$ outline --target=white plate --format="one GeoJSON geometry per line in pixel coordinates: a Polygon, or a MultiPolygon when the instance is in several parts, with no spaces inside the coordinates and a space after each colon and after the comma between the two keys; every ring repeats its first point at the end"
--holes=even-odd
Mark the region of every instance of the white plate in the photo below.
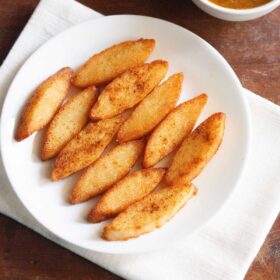
{"type": "Polygon", "coordinates": [[[78,246],[96,251],[110,253],[131,253],[151,250],[165,246],[176,240],[184,238],[207,222],[221,207],[227,199],[237,183],[242,171],[248,149],[249,137],[249,122],[248,111],[245,98],[242,93],[241,84],[231,68],[221,55],[207,43],[197,36],[183,28],[165,21],[141,16],[122,15],[105,17],[80,24],[60,34],[49,41],[33,54],[22,67],[15,78],[9,90],[4,104],[1,121],[1,145],[3,160],[10,182],[21,201],[29,211],[42,225],[61,238],[78,246]],[[100,233],[105,224],[88,224],[84,218],[94,203],[94,200],[74,206],[68,204],[67,199],[77,175],[54,183],[49,180],[52,162],[41,162],[38,157],[41,132],[19,143],[14,140],[14,132],[18,117],[24,103],[38,84],[48,76],[63,66],[70,66],[76,68],[92,54],[121,41],[140,38],[155,38],[157,43],[156,48],[149,60],[159,59],[165,59],[169,61],[169,74],[182,71],[185,77],[180,103],[197,95],[202,92],[206,92],[209,96],[209,101],[201,116],[200,121],[215,112],[222,111],[226,113],[226,127],[224,140],[219,151],[195,182],[199,189],[198,195],[189,202],[173,219],[160,229],[136,239],[123,242],[108,242],[100,239],[100,233]]]}

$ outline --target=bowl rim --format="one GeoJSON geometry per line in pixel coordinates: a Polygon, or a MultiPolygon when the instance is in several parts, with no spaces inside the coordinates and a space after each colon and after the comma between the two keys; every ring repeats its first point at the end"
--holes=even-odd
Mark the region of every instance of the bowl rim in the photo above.
{"type": "Polygon", "coordinates": [[[197,1],[201,2],[210,8],[215,10],[219,12],[226,13],[224,14],[249,15],[254,14],[268,10],[271,8],[273,8],[277,7],[277,3],[278,5],[280,4],[280,0],[272,0],[269,2],[260,6],[254,8],[244,9],[239,9],[227,8],[220,6],[217,4],[213,3],[208,0],[199,0],[197,1]]]}

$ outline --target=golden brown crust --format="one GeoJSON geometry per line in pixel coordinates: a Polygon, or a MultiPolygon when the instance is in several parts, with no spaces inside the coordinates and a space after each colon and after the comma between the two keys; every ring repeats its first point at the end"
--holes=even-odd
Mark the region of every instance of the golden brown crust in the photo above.
{"type": "Polygon", "coordinates": [[[225,121],[225,113],[215,113],[199,125],[182,143],[175,155],[167,172],[165,177],[167,184],[179,184],[191,181],[200,174],[200,173],[209,161],[216,153],[222,141],[224,133],[225,121]]]}
{"type": "Polygon", "coordinates": [[[24,108],[22,112],[19,124],[16,131],[15,138],[17,141],[21,141],[29,136],[33,133],[39,130],[49,123],[67,95],[70,85],[70,80],[73,74],[72,68],[66,67],[60,70],[42,82],[29,99],[24,108]]]}
{"type": "Polygon", "coordinates": [[[184,78],[182,73],[178,73],[173,75],[160,85],[155,88],[149,95],[145,97],[132,113],[128,119],[121,127],[117,135],[117,141],[121,143],[132,140],[137,139],[145,135],[154,129],[167,114],[173,109],[176,104],[180,94],[182,87],[183,78],[184,78]]]}
{"type": "Polygon", "coordinates": [[[143,163],[144,168],[147,168],[153,166],[173,151],[177,147],[178,147],[183,140],[192,130],[202,110],[206,103],[208,98],[206,94],[202,94],[194,98],[181,104],[171,111],[167,116],[155,129],[151,134],[148,139],[147,144],[145,149],[145,153],[143,163]]]}
{"type": "Polygon", "coordinates": [[[151,39],[140,39],[136,41],[128,41],[118,44],[106,49],[99,53],[92,56],[77,72],[75,76],[72,81],[75,86],[82,87],[87,87],[91,85],[98,85],[103,84],[109,82],[130,68],[137,66],[145,62],[153,50],[155,46],[155,40],[151,39]]]}
{"type": "Polygon", "coordinates": [[[142,152],[145,144],[143,140],[138,140],[125,143],[117,146],[107,153],[101,157],[99,159],[86,169],[75,185],[72,192],[70,199],[70,203],[78,203],[89,199],[96,196],[101,193],[107,190],[111,186],[118,181],[124,177],[134,165],[137,159],[142,152]]]}
{"type": "Polygon", "coordinates": [[[127,239],[135,238],[141,235],[152,231],[160,227],[172,218],[186,203],[189,200],[196,194],[196,187],[190,183],[189,184],[169,186],[152,192],[141,200],[133,204],[121,213],[109,224],[105,227],[102,234],[102,238],[108,241],[129,240],[127,239]]]}
{"type": "Polygon", "coordinates": [[[154,88],[166,75],[168,68],[168,64],[166,61],[158,60],[151,63],[131,68],[115,79],[108,85],[105,88],[101,93],[97,101],[90,112],[90,119],[95,120],[109,118],[121,113],[128,109],[133,107],[149,94],[154,88]]]}
{"type": "Polygon", "coordinates": [[[52,180],[57,180],[68,176],[88,166],[96,160],[98,159],[101,154],[110,142],[118,130],[121,124],[125,119],[124,115],[120,115],[114,118],[103,120],[96,123],[90,123],[63,148],[56,159],[54,167],[52,173],[52,180]]]}
{"type": "Polygon", "coordinates": [[[101,198],[96,205],[89,214],[88,219],[90,222],[97,223],[116,215],[125,209],[132,204],[140,200],[154,190],[161,180],[165,173],[165,169],[161,168],[153,168],[149,169],[143,169],[132,173],[128,175],[108,190],[101,198]]]}
{"type": "Polygon", "coordinates": [[[97,98],[97,89],[94,87],[89,87],[71,98],[61,107],[50,123],[45,134],[43,142],[43,146],[41,152],[41,160],[47,160],[56,156],[65,145],[84,127],[88,120],[88,115],[90,110],[97,98]]]}

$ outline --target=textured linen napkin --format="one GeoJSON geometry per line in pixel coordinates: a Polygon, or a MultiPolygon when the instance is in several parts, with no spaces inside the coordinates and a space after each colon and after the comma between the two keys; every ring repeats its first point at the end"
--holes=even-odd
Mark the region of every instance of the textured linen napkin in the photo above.
{"type": "MultiPolygon", "coordinates": [[[[205,226],[199,231],[184,240],[178,245],[164,250],[147,253],[128,255],[112,255],[97,253],[74,246],[58,238],[43,227],[28,213],[16,196],[11,187],[4,172],[2,162],[0,166],[0,212],[31,228],[47,238],[91,261],[127,279],[151,280],[160,279],[173,279],[204,280],[221,279],[234,280],[243,278],[250,264],[257,253],[278,214],[280,203],[280,193],[279,189],[280,175],[280,108],[272,103],[245,90],[251,110],[252,126],[252,136],[251,151],[246,169],[241,181],[226,206],[205,226]]],[[[7,57],[0,69],[0,107],[2,103],[9,86],[14,76],[23,63],[36,49],[50,38],[71,26],[83,21],[102,16],[94,11],[72,0],[42,0],[7,57]]]]}

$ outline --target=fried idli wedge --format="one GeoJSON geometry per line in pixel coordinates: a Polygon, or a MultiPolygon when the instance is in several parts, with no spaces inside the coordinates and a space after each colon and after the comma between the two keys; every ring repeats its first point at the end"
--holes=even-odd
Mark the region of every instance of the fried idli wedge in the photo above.
{"type": "Polygon", "coordinates": [[[152,231],[162,226],[174,216],[196,193],[196,187],[190,183],[189,184],[177,185],[165,187],[157,190],[151,193],[122,212],[109,224],[105,227],[102,234],[102,238],[109,241],[118,241],[131,239],[152,231]]]}
{"type": "Polygon", "coordinates": [[[155,46],[155,40],[151,39],[140,39],[136,41],[126,41],[106,49],[99,53],[92,56],[77,72],[72,80],[72,82],[75,86],[84,88],[93,85],[98,85],[103,84],[109,82],[115,78],[128,69],[139,65],[143,64],[149,56],[153,50],[155,46]]]}
{"type": "Polygon", "coordinates": [[[222,141],[224,133],[225,123],[225,113],[215,113],[203,122],[184,140],[176,153],[168,170],[165,179],[168,185],[175,184],[180,184],[186,182],[191,181],[200,174],[200,173],[217,151],[222,141]]]}
{"type": "Polygon", "coordinates": [[[90,119],[95,120],[110,118],[125,111],[126,110],[133,107],[148,95],[160,82],[166,75],[168,68],[168,64],[166,61],[158,60],[151,63],[135,67],[128,70],[115,79],[108,85],[105,88],[101,93],[97,101],[90,112],[90,119]]]}
{"type": "Polygon", "coordinates": [[[87,122],[88,116],[90,110],[97,98],[97,89],[94,87],[89,87],[71,98],[68,102],[61,107],[50,123],[45,134],[43,146],[41,152],[41,160],[47,160],[56,156],[60,151],[76,134],[80,132],[87,122]]]}
{"type": "Polygon", "coordinates": [[[165,173],[165,169],[161,168],[152,168],[150,169],[143,169],[132,173],[128,175],[123,179],[117,183],[104,194],[89,214],[88,219],[91,222],[95,223],[100,222],[114,216],[119,213],[125,209],[130,205],[140,200],[154,190],[159,183],[163,177],[165,173]]]}
{"type": "Polygon", "coordinates": [[[143,167],[146,168],[153,166],[173,151],[193,129],[198,118],[202,110],[206,103],[208,98],[206,94],[202,94],[194,98],[181,104],[171,111],[168,115],[155,129],[151,134],[148,139],[147,144],[145,149],[145,153],[143,163],[143,167]]]}
{"type": "Polygon", "coordinates": [[[110,151],[100,158],[90,166],[84,172],[77,182],[74,188],[70,197],[70,202],[74,204],[85,201],[96,196],[101,193],[105,191],[111,186],[125,176],[133,166],[140,155],[143,151],[145,142],[142,140],[137,140],[121,144],[115,147],[110,151]]]}
{"type": "Polygon", "coordinates": [[[15,138],[18,141],[22,141],[33,133],[39,130],[49,123],[67,95],[70,86],[70,82],[73,72],[71,68],[65,67],[60,70],[41,83],[29,99],[22,112],[19,124],[16,131],[15,138]]]}
{"type": "Polygon", "coordinates": [[[141,102],[135,109],[130,116],[124,123],[121,127],[118,133],[117,137],[117,141],[121,143],[132,140],[137,139],[147,134],[157,126],[160,122],[175,106],[178,100],[182,87],[183,78],[184,78],[182,73],[177,73],[168,78],[165,82],[158,86],[146,97],[141,102]]]}
{"type": "Polygon", "coordinates": [[[96,123],[91,123],[87,124],[85,128],[70,141],[61,151],[58,155],[56,159],[52,173],[52,180],[55,181],[61,179],[70,175],[88,166],[98,159],[104,150],[111,141],[114,136],[117,132],[121,124],[125,118],[122,114],[114,118],[103,120],[96,123]]]}

